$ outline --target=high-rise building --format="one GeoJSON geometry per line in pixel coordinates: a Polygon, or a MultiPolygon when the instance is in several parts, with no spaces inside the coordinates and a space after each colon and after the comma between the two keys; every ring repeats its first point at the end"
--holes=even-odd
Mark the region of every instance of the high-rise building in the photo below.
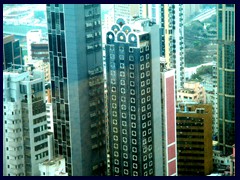
{"type": "Polygon", "coordinates": [[[183,103],[179,104],[180,108],[177,112],[177,135],[178,165],[178,176],[202,176],[211,174],[213,169],[213,161],[212,138],[212,109],[211,105],[201,104],[193,104],[183,103]]]}
{"type": "Polygon", "coordinates": [[[47,17],[51,76],[52,100],[54,133],[55,155],[63,155],[66,161],[66,171],[70,176],[95,175],[104,175],[106,168],[105,124],[104,111],[104,99],[103,68],[101,34],[101,12],[99,4],[47,4],[47,17]]]}
{"type": "Polygon", "coordinates": [[[107,77],[108,99],[109,138],[110,164],[110,175],[148,176],[157,175],[163,175],[163,162],[161,122],[161,103],[160,80],[160,73],[159,52],[155,49],[159,49],[158,26],[151,23],[149,19],[136,19],[128,26],[123,19],[118,19],[106,36],[106,59],[107,77]]]}
{"type": "Polygon", "coordinates": [[[161,90],[162,94],[161,95],[161,100],[162,128],[162,133],[163,147],[162,145],[163,151],[163,175],[166,176],[177,176],[177,150],[176,129],[176,111],[175,90],[175,70],[173,69],[167,69],[165,59],[161,58],[160,57],[161,90]]]}
{"type": "Polygon", "coordinates": [[[232,152],[232,147],[235,142],[235,4],[217,4],[217,37],[218,41],[217,56],[217,77],[218,83],[217,81],[218,95],[218,110],[219,132],[218,139],[220,147],[220,151],[221,149],[225,155],[230,155],[232,152]]]}
{"type": "Polygon", "coordinates": [[[197,15],[198,12],[199,14],[200,8],[200,4],[185,4],[183,5],[184,9],[184,22],[188,22],[191,18],[192,16],[197,15]]]}
{"type": "Polygon", "coordinates": [[[160,56],[165,57],[167,64],[167,68],[174,68],[176,71],[175,82],[176,90],[182,87],[184,82],[184,40],[183,11],[183,4],[148,4],[148,12],[147,16],[155,23],[159,24],[160,41],[160,56]]]}
{"type": "Polygon", "coordinates": [[[42,37],[42,31],[39,29],[35,29],[37,30],[31,30],[26,34],[27,44],[27,49],[28,61],[32,60],[32,52],[31,48],[32,48],[31,44],[34,43],[39,43],[42,37]]]}
{"type": "Polygon", "coordinates": [[[13,176],[35,176],[40,175],[38,164],[48,159],[48,150],[47,127],[45,103],[44,73],[38,71],[33,71],[31,72],[19,69],[14,69],[11,71],[7,71],[3,73],[3,121],[4,139],[3,137],[4,151],[3,157],[4,165],[4,175],[13,176]]]}
{"type": "Polygon", "coordinates": [[[3,37],[3,70],[8,69],[6,68],[12,67],[13,63],[15,66],[13,66],[17,68],[16,64],[17,65],[23,65],[22,48],[20,46],[19,40],[15,40],[14,35],[7,35],[3,37]]]}
{"type": "Polygon", "coordinates": [[[114,22],[118,21],[117,20],[117,19],[122,18],[128,23],[129,23],[134,16],[138,16],[139,14],[139,4],[115,4],[113,5],[114,9],[114,22]]]}

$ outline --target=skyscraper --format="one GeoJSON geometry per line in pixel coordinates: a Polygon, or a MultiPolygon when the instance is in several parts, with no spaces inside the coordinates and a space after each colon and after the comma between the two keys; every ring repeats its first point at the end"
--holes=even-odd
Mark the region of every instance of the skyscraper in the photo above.
{"type": "Polygon", "coordinates": [[[154,22],[158,24],[159,24],[160,30],[159,28],[160,38],[160,56],[166,57],[165,58],[167,63],[167,67],[170,68],[174,68],[176,71],[175,82],[176,90],[177,90],[183,86],[184,80],[184,40],[183,11],[183,4],[148,4],[148,12],[147,16],[154,22]]]}
{"type": "Polygon", "coordinates": [[[50,60],[53,115],[54,131],[55,155],[63,155],[66,160],[66,170],[69,175],[105,175],[106,158],[105,137],[104,100],[102,61],[101,26],[101,12],[99,4],[47,4],[47,16],[50,60]]]}
{"type": "MultiPolygon", "coordinates": [[[[3,70],[8,69],[6,68],[12,67],[12,64],[17,65],[23,65],[22,50],[22,48],[20,46],[19,40],[15,40],[14,35],[10,35],[8,36],[4,36],[3,39],[3,70]]],[[[13,66],[16,67],[18,66],[13,66]]]]}
{"type": "Polygon", "coordinates": [[[162,125],[161,118],[161,103],[160,80],[160,73],[159,52],[155,49],[159,49],[158,32],[158,26],[151,23],[149,19],[136,19],[129,25],[125,24],[124,20],[120,18],[107,33],[106,40],[106,57],[107,77],[108,99],[109,136],[110,164],[110,175],[116,175],[143,176],[163,175],[163,169],[162,134],[161,129],[162,125]]]}
{"type": "Polygon", "coordinates": [[[4,113],[3,120],[4,139],[3,137],[4,151],[3,159],[4,165],[4,175],[13,176],[37,176],[41,174],[38,168],[38,164],[48,159],[48,150],[47,127],[45,103],[44,73],[39,71],[30,72],[20,69],[16,70],[14,69],[11,71],[7,71],[3,73],[3,115],[4,113]]]}
{"type": "Polygon", "coordinates": [[[178,176],[204,176],[208,175],[212,172],[213,168],[213,161],[212,138],[212,105],[201,104],[187,103],[183,103],[179,105],[180,109],[178,109],[177,114],[177,141],[178,147],[177,145],[178,155],[178,176]]]}
{"type": "Polygon", "coordinates": [[[230,155],[232,152],[232,147],[235,142],[235,4],[217,4],[217,36],[218,40],[217,61],[217,74],[218,80],[217,84],[218,92],[218,111],[219,131],[218,142],[219,140],[220,150],[222,150],[225,155],[230,155]]]}

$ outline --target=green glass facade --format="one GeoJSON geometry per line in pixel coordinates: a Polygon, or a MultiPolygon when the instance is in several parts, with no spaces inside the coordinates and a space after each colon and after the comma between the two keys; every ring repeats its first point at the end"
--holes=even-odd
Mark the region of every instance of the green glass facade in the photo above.
{"type": "Polygon", "coordinates": [[[218,4],[217,7],[217,19],[218,41],[218,60],[217,64],[218,80],[218,109],[219,131],[219,139],[220,151],[221,149],[226,156],[232,154],[232,145],[235,144],[235,28],[235,4],[218,4]]]}

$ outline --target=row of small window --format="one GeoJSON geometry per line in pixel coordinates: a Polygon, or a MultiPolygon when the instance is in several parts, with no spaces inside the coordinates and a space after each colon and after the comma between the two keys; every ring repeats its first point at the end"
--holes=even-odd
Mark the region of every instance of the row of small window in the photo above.
{"type": "MultiPolygon", "coordinates": [[[[151,120],[148,120],[148,122],[144,122],[142,123],[142,127],[143,129],[147,127],[147,126],[151,126],[151,120]]],[[[136,116],[135,114],[131,114],[131,120],[136,120],[136,116]]],[[[113,125],[118,125],[118,123],[117,119],[113,119],[113,125]]],[[[122,121],[122,126],[125,127],[127,126],[127,122],[126,121],[122,121]]],[[[131,125],[132,128],[136,128],[136,123],[134,122],[132,122],[131,125]]],[[[148,118],[152,117],[151,116],[151,112],[148,112],[147,115],[148,118]]],[[[145,120],[146,117],[142,115],[142,119],[145,120]]],[[[145,113],[144,115],[146,115],[145,113]]]]}
{"type": "Polygon", "coordinates": [[[40,153],[36,155],[35,156],[35,160],[39,160],[47,156],[48,156],[48,151],[46,151],[41,153],[40,153]]]}
{"type": "MultiPolygon", "coordinates": [[[[145,112],[146,111],[146,107],[147,107],[147,110],[150,110],[151,108],[151,104],[147,104],[147,106],[146,106],[142,106],[141,109],[142,111],[140,112],[145,112]]],[[[136,107],[134,106],[130,106],[130,111],[132,112],[136,112],[136,107]]],[[[117,109],[117,104],[116,103],[112,103],[112,107],[113,109],[117,109]]],[[[121,110],[126,110],[126,105],[121,105],[121,110]]],[[[126,118],[126,113],[122,113],[122,118],[126,118]]],[[[136,103],[134,102],[136,101],[132,98],[131,99],[135,101],[131,101],[132,102],[136,103]]],[[[145,117],[141,119],[145,120],[147,118],[145,117]]],[[[150,115],[149,115],[150,117],[152,116],[150,115]]]]}
{"type": "MultiPolygon", "coordinates": [[[[116,55],[111,53],[110,56],[110,60],[115,60],[116,57],[114,56],[116,55]]],[[[129,57],[129,61],[135,61],[135,59],[133,55],[130,55],[129,57]]],[[[119,60],[125,60],[124,55],[119,55],[119,60]]],[[[146,60],[149,60],[150,59],[150,55],[148,54],[146,54],[145,57],[146,60]]],[[[144,57],[142,54],[140,57],[140,61],[144,61],[144,57]]]]}
{"type": "MultiPolygon", "coordinates": [[[[145,137],[142,141],[142,145],[147,145],[147,142],[150,143],[152,142],[152,137],[150,137],[152,136],[148,137],[148,141],[145,137]]],[[[113,140],[116,142],[118,142],[119,138],[118,135],[113,135],[113,140]]],[[[137,139],[133,139],[132,137],[131,142],[131,144],[136,145],[137,145],[137,139]]],[[[127,137],[122,137],[122,142],[124,143],[128,143],[127,137]]],[[[152,149],[152,145],[149,145],[149,151],[153,150],[152,149]]],[[[144,151],[143,153],[145,153],[144,151]]],[[[151,129],[150,130],[151,132],[151,129]]]]}
{"type": "Polygon", "coordinates": [[[42,149],[48,147],[48,142],[45,142],[36,146],[35,147],[35,151],[41,150],[42,149]]]}
{"type": "MultiPolygon", "coordinates": [[[[11,160],[18,160],[23,159],[24,156],[23,155],[20,155],[16,156],[11,156],[12,159],[11,160]],[[13,159],[13,158],[14,158],[15,159],[13,159]]],[[[7,156],[7,159],[9,159],[9,156],[7,156]]]]}
{"type": "MultiPolygon", "coordinates": [[[[140,120],[146,120],[146,116],[147,118],[151,118],[151,112],[147,112],[147,115],[145,114],[142,115],[142,119],[140,120]]],[[[136,115],[135,114],[131,114],[130,117],[131,120],[136,120],[136,115]]],[[[126,112],[122,112],[121,114],[122,118],[126,118],[127,117],[127,113],[126,112]]],[[[117,111],[112,111],[113,115],[113,117],[117,117],[117,111]]],[[[132,107],[131,111],[134,111],[135,109],[135,107],[134,106],[130,106],[132,107]]],[[[114,121],[113,119],[113,124],[115,124],[114,121]]]]}
{"type": "MultiPolygon", "coordinates": [[[[124,169],[124,175],[129,175],[129,173],[128,169],[124,169]]],[[[119,173],[119,167],[115,167],[114,169],[115,173],[119,173]]],[[[139,175],[137,171],[133,171],[133,176],[138,176],[139,175]]],[[[153,169],[151,169],[153,168],[149,169],[149,175],[152,175],[153,173],[153,169]]],[[[148,172],[146,172],[148,171],[144,172],[144,176],[148,176],[148,172]]]]}
{"type": "MultiPolygon", "coordinates": [[[[136,137],[137,133],[135,130],[130,131],[132,132],[132,137],[136,137]]],[[[147,130],[143,130],[142,132],[142,136],[145,137],[146,137],[147,133],[147,130]]],[[[113,127],[113,131],[114,133],[118,133],[118,128],[117,127],[113,127]]],[[[122,133],[123,135],[127,135],[127,130],[126,129],[122,129],[122,133]]],[[[148,130],[148,135],[152,134],[152,130],[150,127],[148,130]]],[[[132,128],[136,128],[136,123],[132,123],[132,128]]],[[[149,137],[149,142],[152,142],[152,137],[149,137]]],[[[146,123],[145,122],[145,126],[144,129],[146,127],[146,123]]]]}
{"type": "Polygon", "coordinates": [[[16,165],[7,165],[7,168],[11,168],[18,169],[23,168],[25,166],[23,164],[20,164],[16,165]]]}

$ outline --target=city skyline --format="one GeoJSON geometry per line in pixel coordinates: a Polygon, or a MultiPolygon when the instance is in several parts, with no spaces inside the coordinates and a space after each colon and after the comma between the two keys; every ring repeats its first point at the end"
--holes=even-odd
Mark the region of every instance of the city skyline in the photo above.
{"type": "Polygon", "coordinates": [[[235,175],[235,76],[235,4],[120,4],[79,4],[3,5],[3,25],[3,74],[4,94],[3,151],[4,175],[33,176],[37,175],[46,176],[50,175],[59,176],[174,176],[202,175],[207,176],[221,175],[222,176],[235,175]],[[19,109],[19,114],[12,109],[15,105],[19,109]],[[192,63],[198,66],[189,65],[192,63]]]}

